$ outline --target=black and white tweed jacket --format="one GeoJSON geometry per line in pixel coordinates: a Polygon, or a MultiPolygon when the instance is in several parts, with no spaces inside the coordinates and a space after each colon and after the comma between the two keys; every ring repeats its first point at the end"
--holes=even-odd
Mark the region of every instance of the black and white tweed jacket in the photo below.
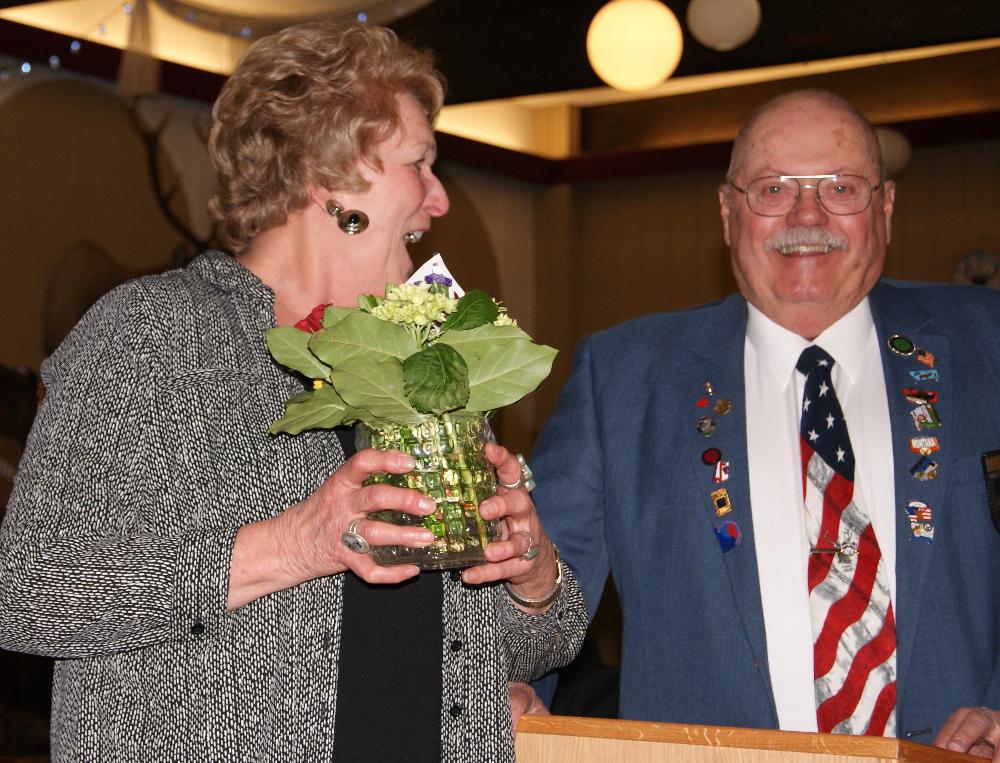
{"type": "MultiPolygon", "coordinates": [[[[99,300],[42,369],[47,394],[28,442],[0,538],[0,647],[57,657],[53,691],[52,752],[53,761],[329,761],[337,702],[337,683],[343,575],[320,579],[260,598],[229,614],[225,608],[230,552],[238,527],[276,514],[310,494],[343,460],[343,451],[332,431],[273,437],[265,431],[301,383],[272,362],[264,344],[264,331],[273,324],[273,293],[229,255],[209,251],[184,269],[131,281],[99,300]]],[[[498,586],[471,589],[443,574],[443,686],[441,717],[443,759],[450,761],[513,761],[513,745],[506,680],[529,680],[572,659],[582,640],[588,619],[576,582],[566,569],[564,591],[548,613],[531,617],[514,608],[498,586]],[[455,639],[466,646],[457,652],[447,646],[455,639]]]]}

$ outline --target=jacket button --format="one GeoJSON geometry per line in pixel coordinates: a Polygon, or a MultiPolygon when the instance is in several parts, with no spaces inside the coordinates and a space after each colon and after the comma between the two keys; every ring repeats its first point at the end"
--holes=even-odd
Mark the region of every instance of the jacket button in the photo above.
{"type": "Polygon", "coordinates": [[[457,704],[453,704],[450,709],[449,712],[451,716],[456,718],[461,715],[462,711],[462,707],[457,704]]]}
{"type": "Polygon", "coordinates": [[[461,571],[457,569],[450,570],[450,579],[455,582],[460,581],[461,577],[461,571]]]}
{"type": "Polygon", "coordinates": [[[463,642],[460,640],[453,640],[450,645],[450,647],[453,652],[457,652],[461,650],[463,646],[463,642]]]}
{"type": "Polygon", "coordinates": [[[205,631],[205,626],[199,622],[195,622],[190,629],[190,633],[193,635],[198,636],[202,635],[205,631]]]}

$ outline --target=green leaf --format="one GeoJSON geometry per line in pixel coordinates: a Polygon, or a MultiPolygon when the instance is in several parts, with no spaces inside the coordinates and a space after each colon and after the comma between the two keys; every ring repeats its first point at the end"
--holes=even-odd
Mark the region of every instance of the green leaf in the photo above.
{"type": "Polygon", "coordinates": [[[449,331],[468,330],[491,323],[496,320],[499,314],[499,307],[485,291],[478,289],[474,289],[466,293],[457,303],[456,310],[449,315],[441,327],[442,333],[449,331]]]}
{"type": "Polygon", "coordinates": [[[321,360],[332,368],[339,368],[345,363],[357,358],[368,358],[374,360],[396,359],[400,362],[420,349],[416,341],[404,327],[379,319],[371,315],[354,311],[331,326],[314,333],[309,341],[309,349],[321,360]]]}
{"type": "Polygon", "coordinates": [[[335,388],[341,392],[345,401],[354,408],[361,409],[372,417],[396,420],[408,420],[419,415],[405,397],[402,363],[392,358],[378,360],[371,357],[357,357],[340,365],[331,372],[331,380],[335,388]]]}
{"type": "Polygon", "coordinates": [[[358,309],[368,313],[382,302],[381,298],[371,295],[361,294],[357,300],[357,305],[358,309]]]}
{"type": "Polygon", "coordinates": [[[290,326],[283,326],[268,329],[266,333],[266,341],[268,349],[277,362],[312,379],[329,379],[330,368],[319,360],[309,349],[310,334],[290,326]]]}
{"type": "Polygon", "coordinates": [[[535,389],[548,376],[557,351],[550,347],[534,343],[526,333],[516,326],[495,326],[491,324],[467,331],[451,332],[441,337],[438,341],[451,346],[461,354],[468,366],[470,394],[464,410],[472,411],[488,411],[513,403],[535,389]]]}
{"type": "Polygon", "coordinates": [[[271,424],[268,431],[272,434],[283,432],[294,435],[308,429],[332,428],[358,416],[351,416],[350,408],[330,384],[317,389],[305,392],[295,396],[286,401],[284,415],[271,424]]]}
{"type": "Polygon", "coordinates": [[[442,336],[435,342],[447,344],[459,350],[468,363],[471,356],[477,359],[490,352],[492,348],[509,341],[518,339],[532,342],[531,337],[518,326],[512,325],[496,326],[489,324],[470,330],[451,332],[447,336],[442,336]]]}
{"type": "Polygon", "coordinates": [[[445,344],[437,344],[411,356],[403,362],[404,393],[414,408],[421,412],[438,414],[459,408],[465,404],[469,397],[469,381],[467,364],[458,351],[445,344]]]}
{"type": "Polygon", "coordinates": [[[357,311],[353,308],[340,307],[334,305],[330,305],[325,308],[323,315],[322,322],[324,328],[329,328],[350,315],[357,311]]]}

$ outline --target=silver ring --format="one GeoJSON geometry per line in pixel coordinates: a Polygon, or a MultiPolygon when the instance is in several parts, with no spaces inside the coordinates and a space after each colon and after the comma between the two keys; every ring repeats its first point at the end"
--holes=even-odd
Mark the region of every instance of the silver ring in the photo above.
{"type": "Polygon", "coordinates": [[[497,483],[501,486],[509,490],[513,490],[518,488],[524,485],[523,475],[519,475],[517,480],[513,483],[508,484],[499,479],[499,475],[497,478],[497,483]]]}
{"type": "Polygon", "coordinates": [[[523,486],[530,493],[536,486],[531,469],[529,468],[523,455],[519,453],[517,456],[521,469],[518,479],[513,483],[508,484],[504,482],[497,477],[497,483],[501,486],[509,490],[513,490],[523,486]]]}
{"type": "Polygon", "coordinates": [[[362,521],[363,517],[352,519],[346,530],[341,537],[342,543],[351,551],[362,554],[368,553],[370,546],[366,539],[357,532],[356,528],[359,522],[362,521]]]}
{"type": "Polygon", "coordinates": [[[520,557],[523,560],[530,561],[539,555],[540,550],[539,546],[535,543],[531,533],[526,533],[529,540],[529,545],[527,549],[520,557]]]}
{"type": "Polygon", "coordinates": [[[521,466],[521,475],[525,489],[530,493],[536,486],[536,483],[533,477],[533,474],[523,455],[519,453],[517,457],[521,466]]]}

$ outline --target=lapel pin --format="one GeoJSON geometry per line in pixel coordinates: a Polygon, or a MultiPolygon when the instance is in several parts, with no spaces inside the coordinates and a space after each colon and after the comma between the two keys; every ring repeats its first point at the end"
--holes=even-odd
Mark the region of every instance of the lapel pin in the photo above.
{"type": "Polygon", "coordinates": [[[903,396],[910,402],[915,404],[930,403],[934,403],[938,402],[938,395],[937,391],[927,390],[916,388],[903,388],[903,396]]]}
{"type": "Polygon", "coordinates": [[[915,425],[918,430],[925,430],[940,427],[942,423],[933,405],[929,403],[925,403],[916,406],[910,413],[915,425]]]}
{"type": "Polygon", "coordinates": [[[712,419],[707,416],[701,416],[697,422],[697,429],[700,434],[705,437],[710,437],[715,432],[717,424],[712,419]]]}
{"type": "Polygon", "coordinates": [[[934,381],[939,381],[939,375],[937,369],[928,369],[926,370],[914,370],[909,372],[912,378],[919,382],[934,381]]]}
{"type": "Polygon", "coordinates": [[[920,459],[909,470],[912,476],[918,480],[923,481],[933,480],[937,478],[938,474],[937,470],[938,466],[936,462],[930,459],[929,455],[922,455],[920,459]]]}
{"type": "Polygon", "coordinates": [[[908,356],[914,354],[916,348],[913,342],[902,335],[894,334],[888,338],[887,343],[888,348],[895,354],[903,356],[908,356]]]}
{"type": "Polygon", "coordinates": [[[934,367],[935,358],[934,354],[927,350],[919,347],[916,351],[916,359],[925,365],[930,368],[934,367]]]}
{"type": "Polygon", "coordinates": [[[732,506],[728,495],[728,491],[724,488],[719,488],[711,493],[711,498],[716,516],[720,517],[724,516],[732,511],[732,506]]]}
{"type": "Polygon", "coordinates": [[[720,483],[729,479],[729,462],[720,459],[715,466],[715,473],[712,480],[716,483],[720,483]]]}
{"type": "Polygon", "coordinates": [[[923,455],[928,455],[933,452],[940,450],[938,438],[934,436],[919,436],[910,438],[909,443],[910,450],[915,453],[919,453],[923,455]]]}
{"type": "Polygon", "coordinates": [[[723,553],[727,553],[741,542],[742,534],[738,524],[732,521],[726,521],[719,527],[714,529],[721,549],[723,553]]]}
{"type": "Polygon", "coordinates": [[[730,412],[733,406],[731,400],[724,398],[717,400],[713,407],[714,412],[719,416],[724,416],[730,412]]]}
{"type": "Polygon", "coordinates": [[[926,503],[914,500],[909,502],[906,508],[906,512],[910,523],[911,535],[911,540],[917,541],[930,542],[934,541],[934,529],[932,515],[932,509],[926,503]]]}
{"type": "Polygon", "coordinates": [[[719,462],[721,458],[721,451],[716,448],[707,448],[702,455],[702,460],[704,464],[712,466],[719,462]]]}

